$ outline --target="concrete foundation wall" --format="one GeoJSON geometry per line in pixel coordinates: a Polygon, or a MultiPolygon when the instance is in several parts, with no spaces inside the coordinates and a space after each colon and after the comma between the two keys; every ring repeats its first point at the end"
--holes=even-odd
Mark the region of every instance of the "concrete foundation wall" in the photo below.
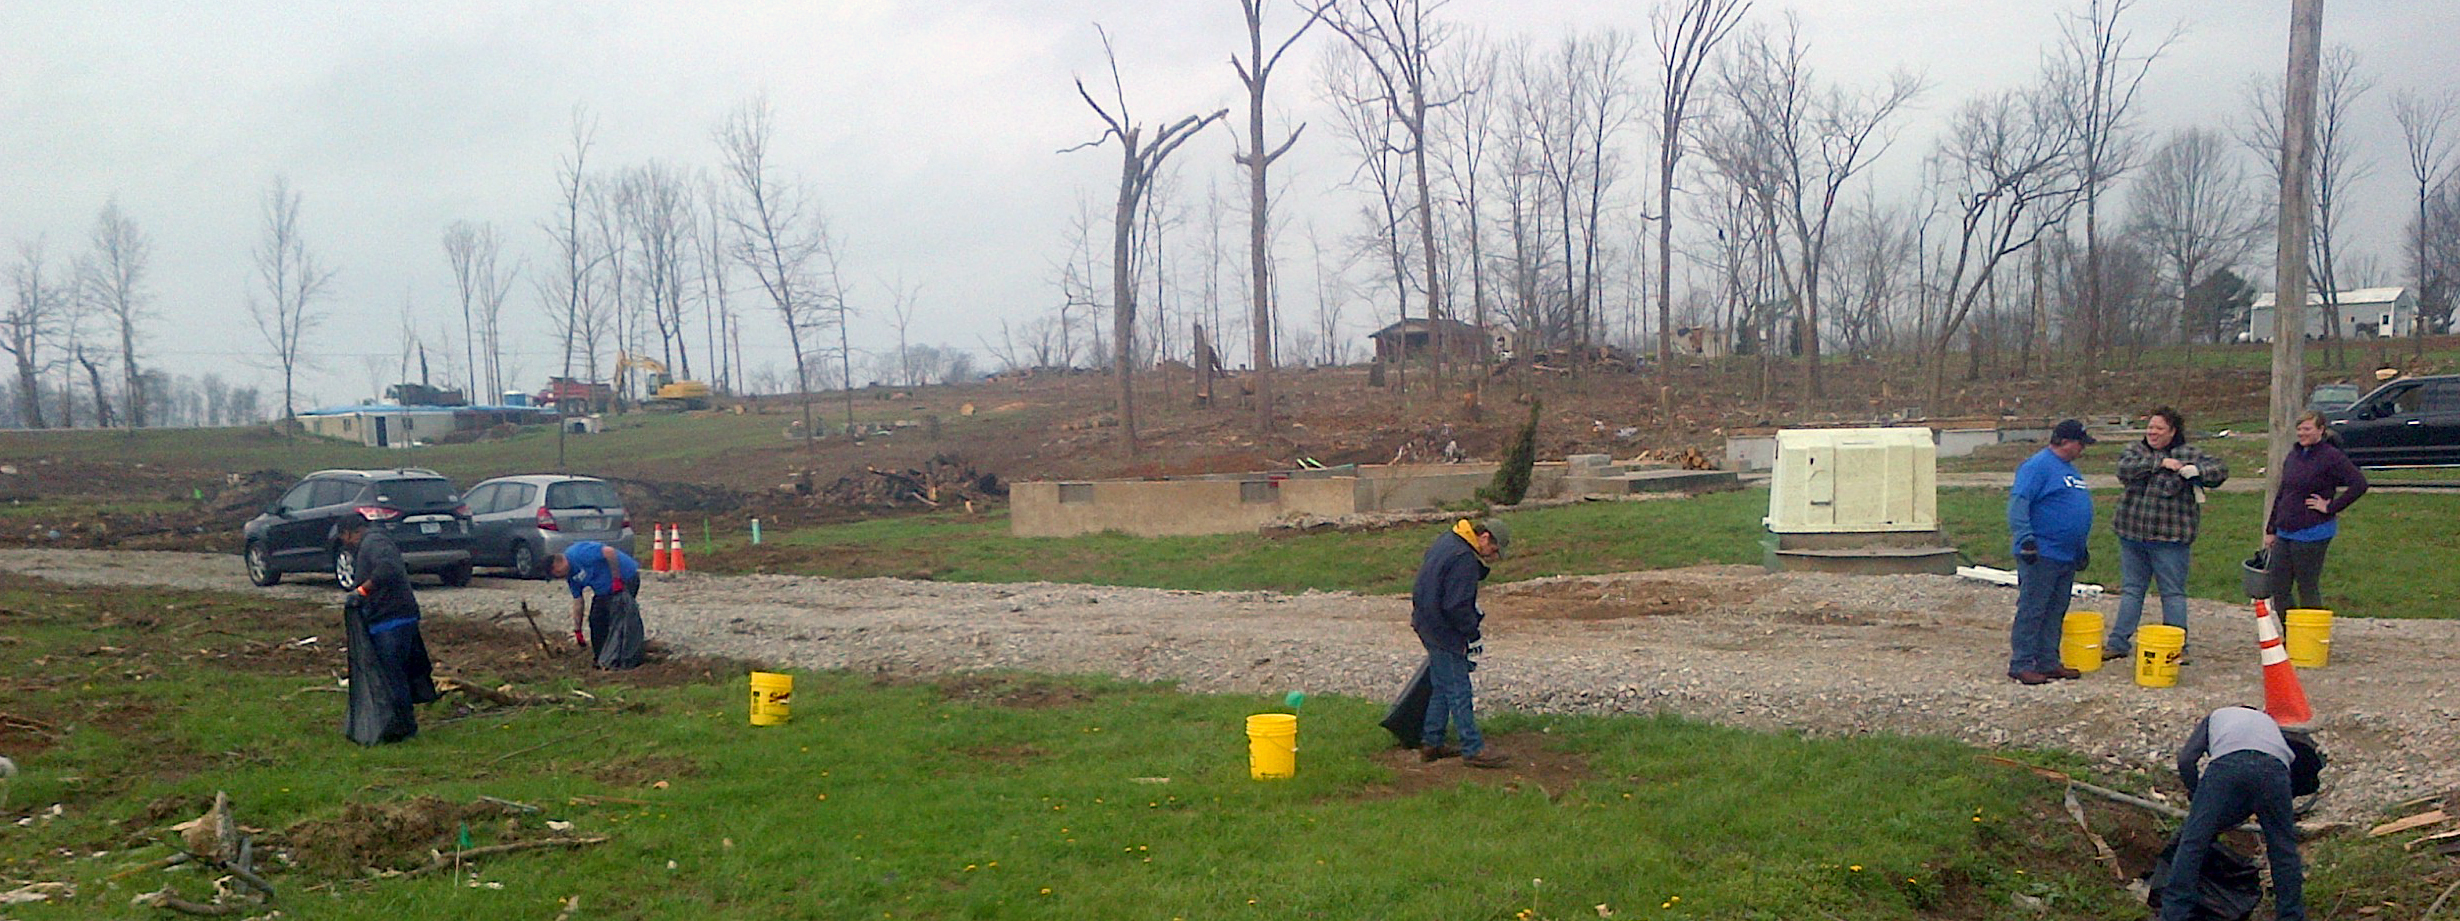
{"type": "Polygon", "coordinates": [[[1056,537],[1115,531],[1140,536],[1192,535],[1252,531],[1287,515],[1306,514],[1336,517],[1355,511],[1355,481],[1347,478],[1273,480],[1257,477],[1244,480],[1171,480],[1157,481],[1029,482],[1013,484],[1010,496],[1011,534],[1022,537],[1056,537]]]}

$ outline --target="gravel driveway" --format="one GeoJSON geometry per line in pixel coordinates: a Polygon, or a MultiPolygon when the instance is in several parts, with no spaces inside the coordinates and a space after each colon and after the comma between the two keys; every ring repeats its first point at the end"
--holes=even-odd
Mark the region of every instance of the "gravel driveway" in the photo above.
{"type": "MultiPolygon", "coordinates": [[[[2034,688],[2003,677],[2013,589],[1938,576],[1866,577],[1765,573],[1754,567],[1714,566],[1605,576],[1558,577],[1488,587],[1488,653],[1478,674],[1482,707],[1548,712],[1674,713],[1725,724],[1827,735],[1878,732],[1942,735],[1985,747],[2066,749],[2114,768],[2167,772],[2171,753],[2196,718],[2218,705],[2261,702],[2261,678],[2246,608],[2197,599],[2190,659],[2175,689],[2142,689],[2117,667],[2034,688]]],[[[642,598],[652,637],[685,652],[741,657],[798,667],[928,671],[1004,668],[1178,681],[1191,690],[1274,694],[1293,689],[1382,699],[1395,692],[1419,657],[1402,597],[1344,593],[1197,592],[1039,583],[980,584],[690,574],[655,578],[642,598]]],[[[2332,763],[2318,813],[2325,818],[2364,820],[2391,803],[2460,788],[2460,621],[2339,620],[2330,667],[2300,672],[2332,763]]],[[[301,599],[333,599],[332,590],[306,584],[251,588],[234,556],[129,551],[0,550],[0,568],[65,582],[260,591],[301,599]]],[[[463,590],[418,583],[429,614],[495,615],[525,600],[560,611],[561,584],[481,578],[463,590]]]]}

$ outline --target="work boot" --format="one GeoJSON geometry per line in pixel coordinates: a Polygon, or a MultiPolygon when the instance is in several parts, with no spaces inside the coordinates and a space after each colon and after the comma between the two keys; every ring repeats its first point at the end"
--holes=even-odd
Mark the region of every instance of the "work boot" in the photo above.
{"type": "Polygon", "coordinates": [[[1422,746],[1419,750],[1419,757],[1422,762],[1431,763],[1446,758],[1460,755],[1460,750],[1448,745],[1437,745],[1433,746],[1422,746]]]}
{"type": "Polygon", "coordinates": [[[2048,683],[2053,679],[2042,673],[2033,671],[2020,671],[2009,673],[2009,677],[2026,686],[2040,685],[2048,683]]]}
{"type": "Polygon", "coordinates": [[[1463,764],[1475,768],[1495,769],[1505,767],[1510,763],[1508,758],[1501,754],[1490,750],[1482,750],[1476,754],[1464,755],[1462,759],[1463,764]]]}
{"type": "Polygon", "coordinates": [[[2082,678],[2083,672],[2078,669],[2062,665],[2053,670],[2046,670],[2041,673],[2046,677],[2059,680],[2073,680],[2082,678]]]}
{"type": "Polygon", "coordinates": [[[2132,651],[2127,649],[2112,649],[2106,647],[2100,656],[2104,662],[2128,658],[2132,655],[2132,651]]]}

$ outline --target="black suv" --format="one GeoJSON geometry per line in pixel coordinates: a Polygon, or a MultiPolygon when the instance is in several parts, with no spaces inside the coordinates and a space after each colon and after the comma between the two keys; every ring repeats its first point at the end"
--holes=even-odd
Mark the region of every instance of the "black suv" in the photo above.
{"type": "Polygon", "coordinates": [[[439,574],[446,585],[463,586],[471,580],[471,514],[448,479],[428,469],[403,468],[379,470],[325,470],[310,474],[244,527],[244,556],[249,576],[256,585],[274,585],[288,572],[329,573],[342,588],[355,587],[354,557],[339,544],[338,525],[346,515],[364,517],[393,537],[411,571],[439,574]]]}
{"type": "Polygon", "coordinates": [[[2460,465],[2460,374],[2403,378],[2388,382],[2341,411],[2327,414],[2341,440],[2343,449],[2353,462],[2361,466],[2460,465]]]}

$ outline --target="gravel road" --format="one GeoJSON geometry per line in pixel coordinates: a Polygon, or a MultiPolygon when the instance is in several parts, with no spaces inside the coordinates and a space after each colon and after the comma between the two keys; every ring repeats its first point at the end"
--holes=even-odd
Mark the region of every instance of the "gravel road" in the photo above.
{"type": "MultiPolygon", "coordinates": [[[[2197,599],[2190,658],[2175,689],[2141,689],[2118,667],[2034,688],[2003,677],[2013,589],[1940,576],[1866,577],[1765,573],[1754,567],[1714,566],[1602,576],[1548,578],[1488,587],[1488,652],[1478,674],[1482,707],[1548,712],[1674,713],[1718,723],[1830,735],[1882,732],[1947,736],[1981,746],[2072,750],[2112,768],[2167,772],[2171,752],[2198,716],[2220,705],[2261,702],[2261,677],[2245,607],[2197,599]]],[[[1396,691],[1418,658],[1404,597],[1332,593],[1198,592],[1039,583],[982,584],[685,574],[655,579],[642,596],[652,638],[682,651],[745,658],[797,667],[928,672],[1000,668],[1177,681],[1193,691],[1342,693],[1381,700],[1396,691]]],[[[2364,821],[2388,804],[2460,787],[2460,621],[2339,620],[2329,668],[2301,671],[2332,766],[2317,811],[2324,818],[2364,821]]],[[[304,584],[253,589],[233,556],[129,551],[0,550],[0,568],[74,584],[204,587],[331,600],[332,590],[304,584]]],[[[493,615],[526,600],[555,609],[561,584],[482,578],[466,589],[419,585],[429,615],[493,615]]]]}

